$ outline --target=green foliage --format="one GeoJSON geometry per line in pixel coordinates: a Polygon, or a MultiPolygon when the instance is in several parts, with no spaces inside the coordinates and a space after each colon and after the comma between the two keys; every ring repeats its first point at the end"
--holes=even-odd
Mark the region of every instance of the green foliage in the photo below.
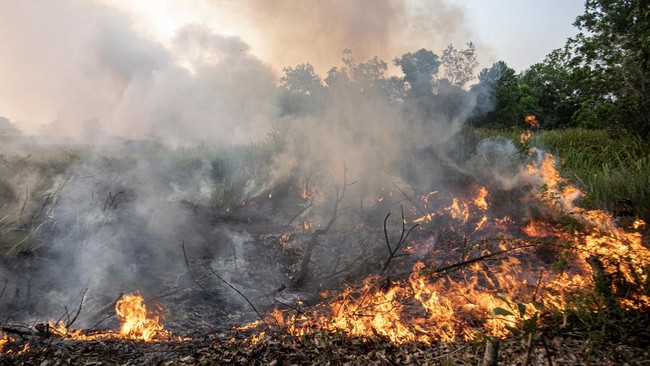
{"type": "Polygon", "coordinates": [[[608,131],[579,129],[545,131],[535,136],[533,145],[549,149],[561,158],[563,174],[573,179],[586,194],[583,204],[590,208],[603,209],[617,213],[624,210],[647,221],[650,217],[650,209],[647,204],[650,200],[650,143],[637,137],[627,136],[612,136],[608,131]],[[620,207],[624,204],[630,207],[620,207]]]}
{"type": "Polygon", "coordinates": [[[511,333],[511,335],[520,341],[522,348],[528,351],[531,349],[533,341],[539,338],[540,335],[537,331],[539,313],[535,312],[531,315],[526,304],[521,302],[508,300],[502,292],[496,295],[505,303],[506,307],[495,307],[490,314],[490,318],[503,320],[511,324],[504,327],[511,333]]]}
{"type": "Polygon", "coordinates": [[[556,50],[547,56],[544,61],[533,65],[521,75],[521,82],[530,88],[530,95],[534,96],[538,109],[530,114],[535,114],[542,127],[547,129],[551,128],[568,127],[574,125],[572,118],[579,108],[574,96],[574,92],[570,83],[570,70],[563,62],[563,54],[556,50]]]}
{"type": "Polygon", "coordinates": [[[478,64],[476,57],[476,46],[471,42],[469,42],[466,49],[462,50],[455,49],[451,43],[443,52],[441,59],[441,63],[443,67],[443,76],[447,79],[450,84],[460,87],[462,87],[474,77],[474,71],[478,64]]]}
{"type": "Polygon", "coordinates": [[[404,80],[410,87],[409,93],[415,97],[425,97],[433,94],[434,86],[434,82],[438,73],[441,63],[438,56],[431,51],[425,49],[421,49],[413,53],[407,53],[394,60],[395,65],[400,67],[405,76],[404,80]]]}
{"type": "Polygon", "coordinates": [[[581,32],[567,43],[566,52],[569,59],[568,66],[572,69],[570,78],[581,109],[575,114],[575,120],[582,127],[601,127],[613,125],[639,135],[646,137],[650,136],[650,102],[647,97],[650,86],[650,12],[647,0],[587,0],[585,4],[585,13],[577,18],[574,24],[581,32]]]}
{"type": "Polygon", "coordinates": [[[518,126],[524,126],[525,115],[537,115],[541,113],[538,100],[532,88],[521,81],[519,76],[504,61],[500,61],[483,70],[478,75],[479,82],[472,86],[471,90],[476,96],[477,100],[473,118],[468,122],[475,126],[497,128],[512,128],[518,126]]]}

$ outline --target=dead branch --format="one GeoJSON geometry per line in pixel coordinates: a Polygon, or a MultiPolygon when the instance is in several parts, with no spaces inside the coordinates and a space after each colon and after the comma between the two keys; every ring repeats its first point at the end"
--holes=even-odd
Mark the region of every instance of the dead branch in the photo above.
{"type": "Polygon", "coordinates": [[[75,321],[76,321],[82,309],[83,304],[88,290],[88,288],[86,288],[83,292],[79,305],[79,306],[76,313],[72,319],[68,319],[68,321],[65,326],[68,328],[73,325],[75,321]]]}
{"type": "Polygon", "coordinates": [[[29,331],[17,329],[13,327],[7,326],[2,326],[1,329],[4,332],[10,334],[15,334],[19,336],[20,338],[24,340],[26,336],[33,336],[34,332],[33,331],[29,331]]]}
{"type": "Polygon", "coordinates": [[[307,276],[309,269],[309,263],[311,259],[313,251],[318,244],[318,240],[320,236],[326,233],[330,230],[337,218],[340,210],[339,205],[343,200],[345,196],[346,188],[356,182],[349,184],[347,182],[347,167],[344,162],[343,179],[343,183],[341,187],[339,187],[332,177],[332,184],[333,184],[336,196],[334,203],[334,207],[332,212],[332,216],[324,228],[315,230],[312,235],[304,251],[299,271],[293,283],[298,286],[302,285],[307,276]]]}
{"type": "Polygon", "coordinates": [[[394,185],[399,192],[403,195],[405,199],[409,201],[414,207],[418,209],[420,212],[422,216],[426,216],[427,214],[418,204],[397,185],[397,183],[394,183],[394,185]]]}
{"type": "MultiPolygon", "coordinates": [[[[207,288],[203,286],[200,282],[200,280],[195,279],[195,278],[190,266],[186,250],[185,242],[183,239],[180,245],[179,243],[179,247],[182,249],[184,260],[184,262],[188,271],[188,273],[190,277],[193,281],[193,285],[195,284],[199,286],[203,291],[208,292],[209,292],[207,288]]],[[[205,278],[207,277],[202,277],[205,278]]]]}
{"type": "Polygon", "coordinates": [[[5,279],[4,285],[1,291],[0,292],[0,297],[1,299],[5,291],[8,284],[8,279],[5,279]]]}
{"type": "Polygon", "coordinates": [[[268,326],[267,322],[266,321],[249,299],[240,291],[224,279],[212,269],[210,269],[210,272],[216,277],[229,287],[239,294],[250,306],[258,316],[263,323],[268,326]]]}
{"type": "Polygon", "coordinates": [[[313,202],[300,211],[286,224],[281,233],[279,236],[280,238],[284,235],[286,231],[294,220],[306,211],[313,206],[313,202]]]}
{"type": "Polygon", "coordinates": [[[486,346],[484,355],[481,366],[498,366],[498,355],[500,343],[499,339],[490,337],[486,341],[486,346]]]}
{"type": "MultiPolygon", "coordinates": [[[[114,309],[118,301],[123,297],[124,293],[120,293],[111,301],[98,310],[88,318],[92,320],[96,318],[102,314],[106,311],[110,309],[114,309]]],[[[89,329],[95,329],[97,326],[110,317],[115,313],[111,313],[111,314],[103,318],[98,322],[89,329]]]]}
{"type": "Polygon", "coordinates": [[[285,288],[286,290],[286,286],[285,284],[281,284],[278,288],[268,293],[263,294],[253,298],[253,300],[257,300],[268,297],[271,298],[275,297],[276,296],[281,293],[285,288]]]}
{"type": "Polygon", "coordinates": [[[23,217],[22,216],[26,207],[27,201],[28,201],[29,193],[29,188],[26,184],[25,189],[26,193],[25,194],[25,198],[24,202],[20,211],[19,217],[23,217]]]}
{"type": "MultiPolygon", "coordinates": [[[[438,268],[429,272],[432,275],[436,275],[438,276],[445,272],[460,268],[465,267],[471,264],[494,257],[518,250],[536,246],[539,244],[532,243],[534,244],[525,244],[520,246],[507,249],[487,254],[471,259],[465,261],[459,262],[443,267],[438,268]]],[[[401,273],[395,276],[400,276],[409,275],[415,272],[413,271],[409,271],[407,272],[401,273]]]]}
{"type": "Polygon", "coordinates": [[[387,227],[387,221],[390,216],[390,213],[388,213],[384,220],[384,234],[387,246],[389,252],[389,256],[383,266],[381,271],[380,276],[384,274],[388,268],[391,262],[396,256],[397,253],[401,248],[408,238],[410,234],[419,224],[413,225],[410,229],[406,230],[406,223],[402,205],[401,209],[402,231],[399,239],[396,244],[394,249],[392,249],[388,236],[387,227]]]}
{"type": "Polygon", "coordinates": [[[537,283],[534,293],[533,293],[531,302],[533,302],[533,304],[536,300],[536,297],[538,293],[541,286],[542,281],[544,273],[544,269],[542,268],[541,272],[540,270],[540,275],[538,280],[537,283]]]}

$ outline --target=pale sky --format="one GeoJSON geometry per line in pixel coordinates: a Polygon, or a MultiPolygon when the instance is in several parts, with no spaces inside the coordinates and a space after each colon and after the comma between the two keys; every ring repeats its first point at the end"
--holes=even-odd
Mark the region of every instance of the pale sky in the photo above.
{"type": "Polygon", "coordinates": [[[470,25],[473,29],[475,42],[490,45],[493,55],[484,58],[507,61],[508,65],[518,71],[522,71],[532,64],[542,61],[545,56],[553,50],[565,45],[567,38],[577,34],[577,29],[572,25],[576,17],[584,12],[584,0],[454,0],[464,8],[470,25]]]}

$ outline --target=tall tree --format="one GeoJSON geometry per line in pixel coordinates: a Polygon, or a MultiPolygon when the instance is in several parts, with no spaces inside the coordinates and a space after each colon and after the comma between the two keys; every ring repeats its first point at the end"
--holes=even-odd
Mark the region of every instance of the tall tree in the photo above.
{"type": "Polygon", "coordinates": [[[648,98],[650,63],[650,0],[586,0],[585,5],[585,13],[577,18],[574,24],[581,32],[575,37],[568,40],[567,49],[571,56],[571,65],[574,69],[573,79],[581,96],[581,109],[577,114],[578,121],[583,123],[596,119],[609,122],[644,136],[650,136],[650,108],[648,98]]]}
{"type": "Polygon", "coordinates": [[[312,114],[320,111],[324,105],[326,98],[326,90],[320,77],[309,63],[297,65],[295,68],[289,67],[283,68],[284,74],[280,79],[280,84],[279,103],[283,114],[312,114]]]}
{"type": "Polygon", "coordinates": [[[579,107],[574,89],[571,80],[571,70],[567,65],[565,61],[565,54],[559,50],[555,50],[547,56],[543,62],[534,64],[522,74],[521,81],[530,87],[532,95],[536,98],[539,105],[540,111],[537,118],[544,128],[553,128],[575,126],[573,117],[579,107]]]}
{"type": "Polygon", "coordinates": [[[429,97],[433,95],[434,89],[434,84],[436,80],[440,65],[439,57],[431,51],[425,49],[421,49],[413,53],[407,53],[394,60],[395,65],[400,67],[405,76],[403,80],[410,86],[409,95],[416,98],[423,97],[429,97]]]}
{"type": "Polygon", "coordinates": [[[503,61],[498,61],[489,68],[483,69],[478,76],[479,82],[472,86],[471,90],[476,96],[476,104],[473,115],[469,122],[474,125],[491,127],[506,128],[522,125],[526,115],[533,114],[537,115],[541,112],[538,101],[529,85],[522,83],[519,76],[503,61]]]}
{"type": "Polygon", "coordinates": [[[474,73],[478,63],[476,55],[476,46],[471,42],[469,42],[466,49],[462,50],[457,49],[451,44],[444,50],[441,59],[443,71],[443,77],[447,79],[450,84],[461,87],[474,78],[474,73]]]}

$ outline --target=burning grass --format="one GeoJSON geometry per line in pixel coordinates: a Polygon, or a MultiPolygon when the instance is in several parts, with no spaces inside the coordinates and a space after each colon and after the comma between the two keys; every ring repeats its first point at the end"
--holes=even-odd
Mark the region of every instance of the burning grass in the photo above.
{"type": "MultiPolygon", "coordinates": [[[[263,319],[231,331],[241,334],[229,338],[229,333],[204,335],[204,340],[174,337],[145,306],[139,294],[126,295],[115,305],[117,317],[121,322],[120,331],[90,332],[72,329],[57,321],[24,329],[6,326],[0,345],[5,359],[14,361],[40,357],[54,357],[52,343],[89,342],[110,350],[115,341],[165,342],[171,355],[187,357],[187,363],[223,362],[246,363],[255,360],[269,362],[316,362],[326,355],[341,362],[438,362],[479,357],[482,341],[500,338],[505,344],[516,340],[524,346],[512,348],[518,356],[500,355],[502,361],[532,358],[562,360],[561,345],[553,344],[555,339],[570,343],[566,334],[557,335],[557,330],[592,329],[607,323],[623,322],[634,314],[646,325],[650,306],[650,252],[642,235],[646,223],[637,218],[626,226],[609,212],[582,208],[578,205],[584,194],[559,174],[554,156],[533,150],[519,179],[526,179],[526,189],[518,192],[516,209],[499,207],[504,192],[474,182],[458,193],[435,191],[423,195],[398,187],[383,190],[376,203],[380,207],[396,207],[395,201],[403,206],[399,239],[393,237],[386,218],[382,235],[363,237],[369,229],[363,220],[345,222],[359,243],[358,255],[314,263],[306,273],[314,279],[328,277],[336,279],[318,284],[330,289],[308,302],[291,286],[284,292],[285,286],[265,296],[229,284],[211,266],[205,277],[194,276],[184,247],[185,263],[195,286],[209,295],[209,288],[201,281],[213,274],[243,297],[263,319]],[[191,344],[192,357],[184,353],[191,344]]],[[[278,254],[286,256],[288,278],[298,272],[294,256],[309,240],[320,257],[327,257],[329,248],[318,241],[320,235],[330,241],[345,240],[346,231],[327,234],[326,226],[301,215],[313,205],[321,191],[308,179],[300,178],[293,189],[301,208],[277,234],[278,254]]],[[[271,191],[243,202],[240,209],[262,208],[292,192],[271,191]]],[[[642,334],[637,327],[627,332],[619,326],[617,335],[629,338],[642,334]]],[[[189,152],[175,164],[187,165],[195,160],[189,152]]],[[[333,224],[340,214],[336,204],[330,220],[333,224]]],[[[233,263],[237,269],[236,249],[233,243],[233,263]]],[[[607,353],[600,360],[614,361],[607,353]]],[[[107,201],[102,212],[115,203],[107,201]]]]}

